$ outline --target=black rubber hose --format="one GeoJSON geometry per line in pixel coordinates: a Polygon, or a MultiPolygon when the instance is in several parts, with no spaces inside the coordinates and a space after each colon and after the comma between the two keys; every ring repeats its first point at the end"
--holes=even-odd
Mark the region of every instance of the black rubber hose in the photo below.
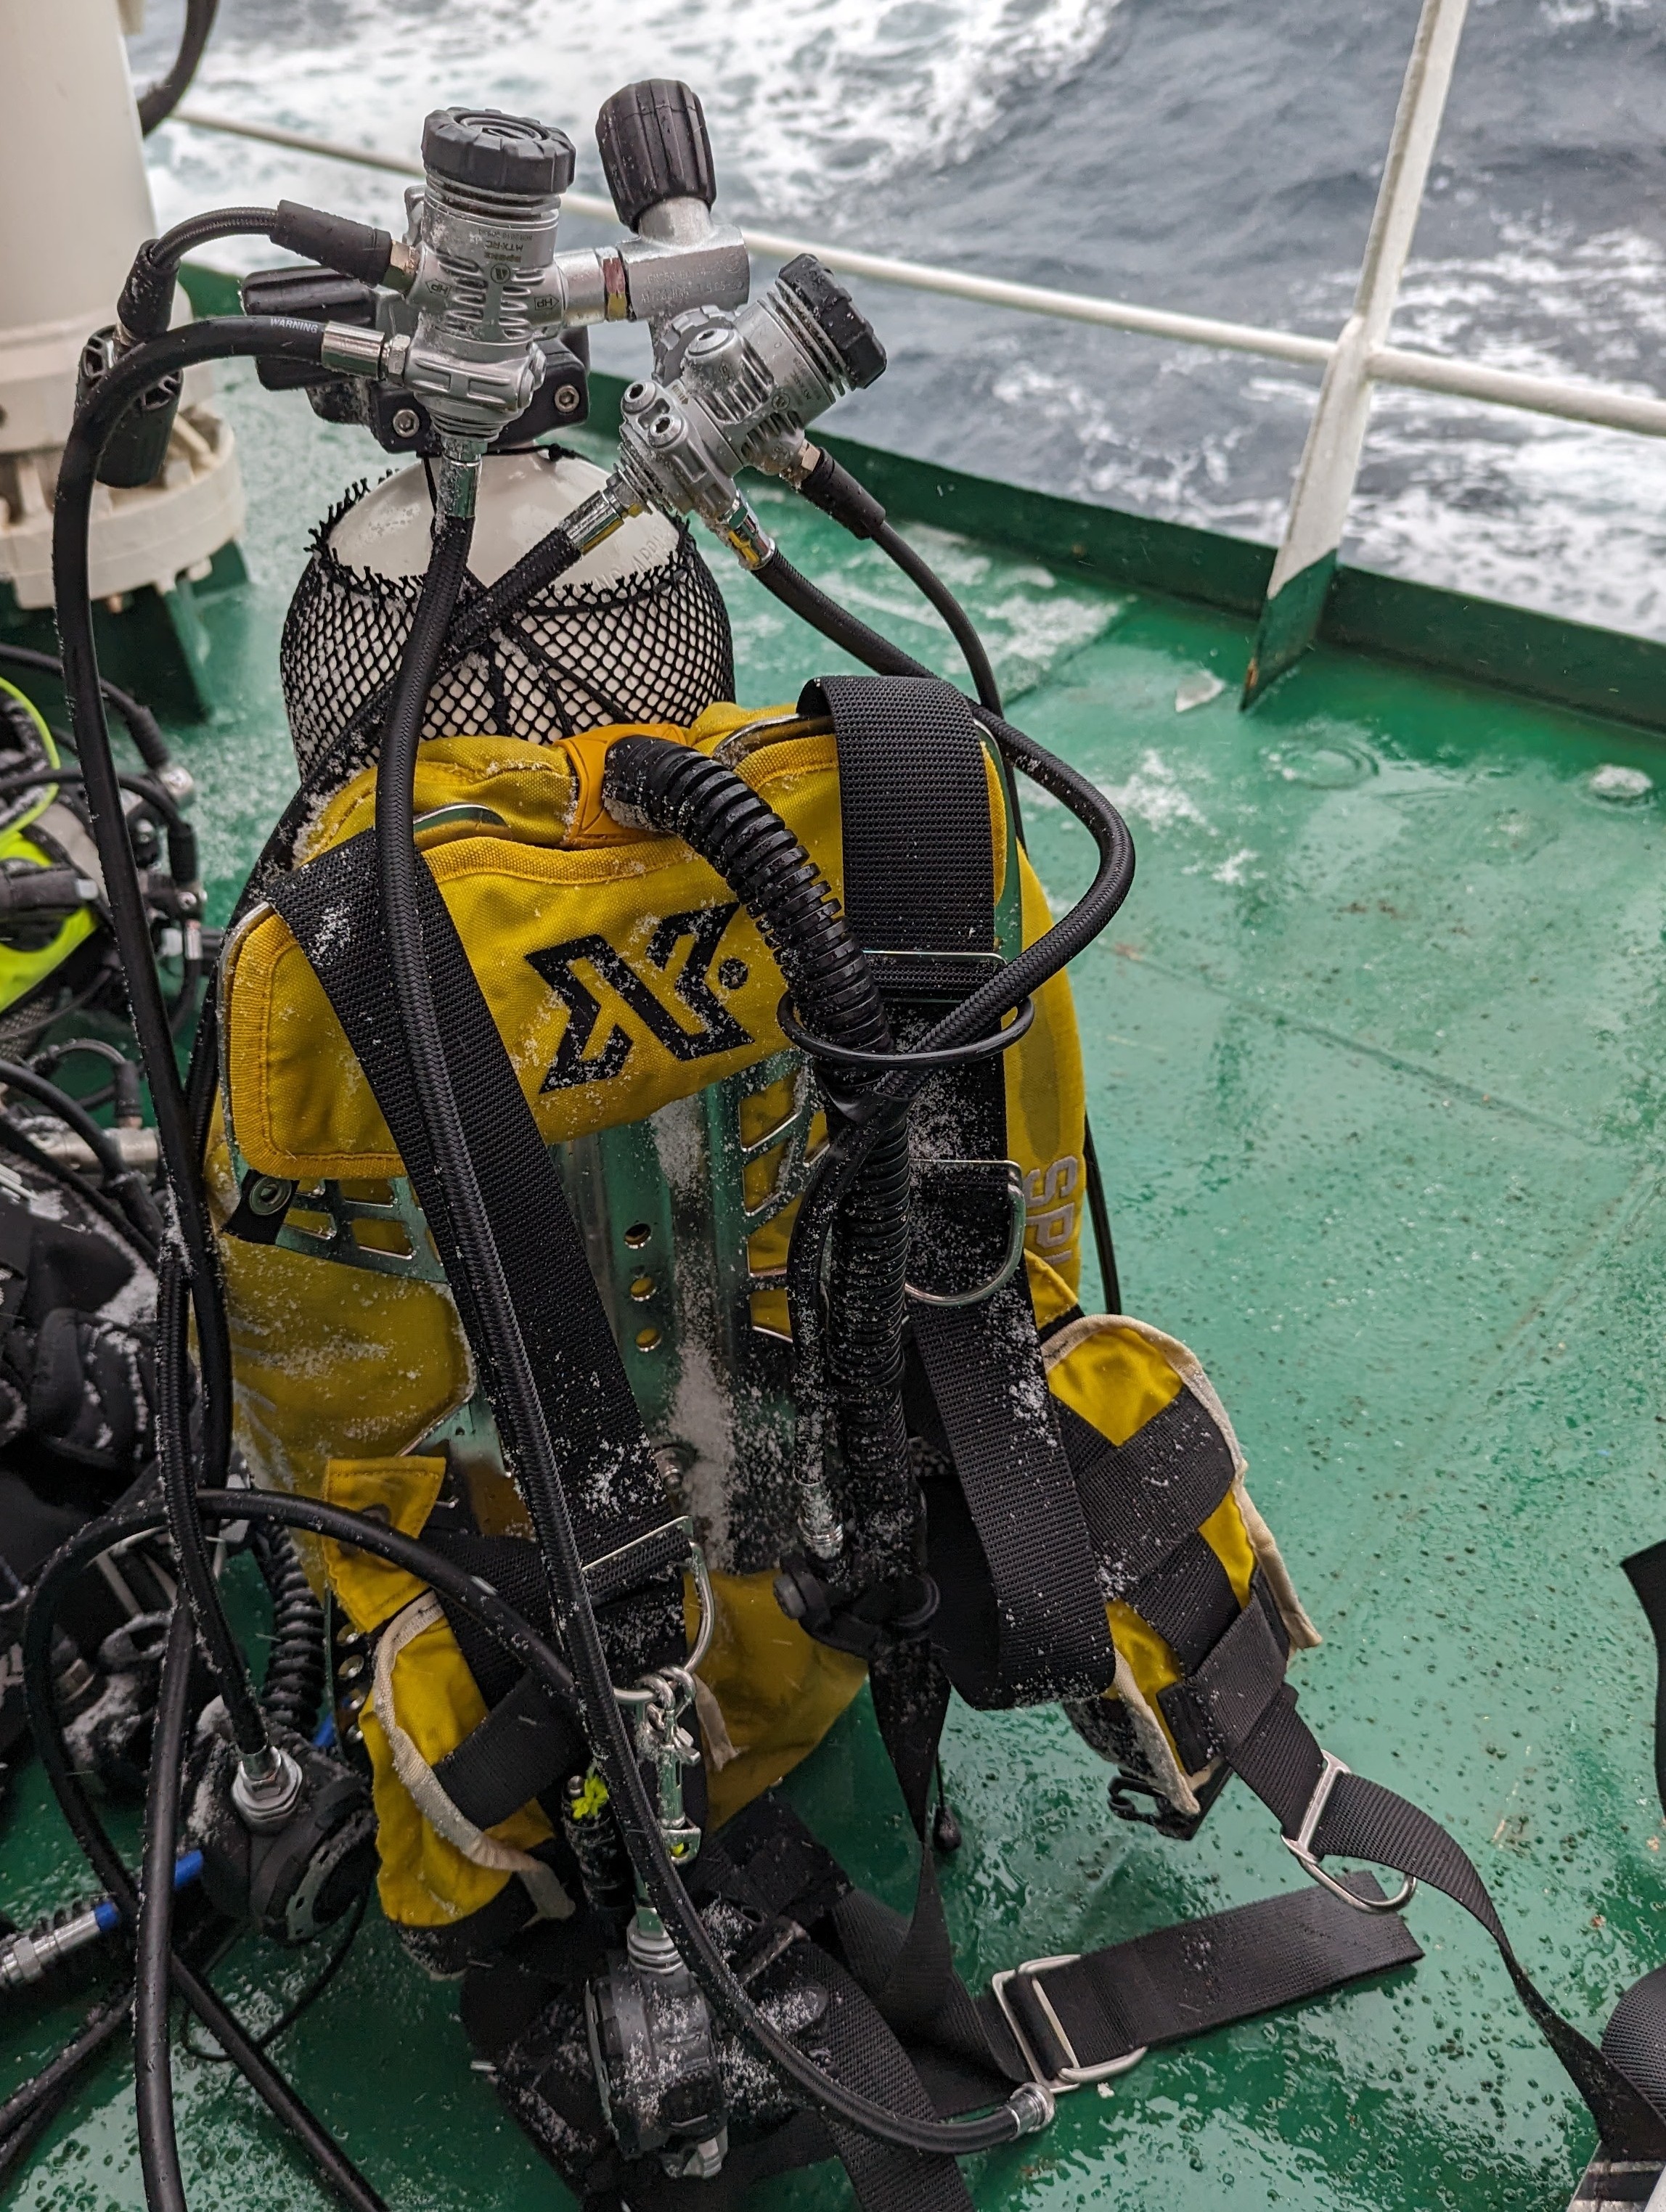
{"type": "Polygon", "coordinates": [[[176,1245],[171,1243],[159,1258],[156,1431],[163,1494],[183,1583],[240,1754],[254,1761],[271,1755],[265,1711],[256,1696],[245,1657],[222,1601],[194,1497],[198,1485],[191,1462],[187,1348],[185,1322],[187,1304],[184,1264],[176,1245]]]}
{"type": "MultiPolygon", "coordinates": [[[[82,1529],[44,1566],[33,1586],[23,1631],[24,1685],[32,1736],[55,1796],[77,1842],[130,1929],[137,1929],[139,1905],[134,1885],[67,1753],[52,1684],[50,1657],[57,1613],[68,1587],[99,1553],[130,1535],[152,1533],[167,1524],[161,1508],[137,1508],[118,1513],[82,1529]]],[[[353,2212],[387,2212],[387,2207],[286,2080],[197,1972],[175,1953],[170,1967],[174,1989],[235,2064],[267,2108],[313,2160],[324,2180],[353,2212]]],[[[236,1493],[215,1492],[220,1520],[245,1517],[236,1493]]]]}
{"type": "MultiPolygon", "coordinates": [[[[98,380],[72,426],[59,471],[54,514],[53,574],[66,694],[134,1029],[145,1067],[195,1310],[202,1382],[202,1453],[208,1480],[222,1479],[229,1460],[232,1411],[232,1364],[219,1261],[177,1063],[170,1016],[155,965],[144,897],[130,844],[106,716],[92,622],[89,586],[90,518],[100,453],[131,403],[164,375],[208,360],[246,356],[317,363],[322,343],[322,325],[272,318],[214,318],[184,326],[125,355],[98,380]]],[[[189,1474],[171,1491],[179,1517],[173,1532],[195,1615],[240,1747],[257,1752],[265,1746],[264,1722],[206,1565],[205,1548],[190,1509],[189,1474]]]]}
{"type": "Polygon", "coordinates": [[[106,1039],[90,1036],[72,1037],[36,1051],[28,1063],[50,1077],[65,1060],[79,1055],[100,1059],[112,1070],[112,1080],[95,1096],[80,1095],[80,1102],[88,1112],[108,1100],[116,1116],[116,1126],[137,1126],[142,1121],[142,1072],[135,1061],[106,1039]]]}
{"type": "Polygon", "coordinates": [[[1084,1129],[1084,1170],[1091,1220],[1100,1267],[1102,1295],[1107,1314],[1122,1313],[1122,1296],[1107,1200],[1091,1127],[1085,1115],[1084,1129]]]}
{"type": "MultiPolygon", "coordinates": [[[[555,581],[582,556],[558,524],[485,589],[454,608],[432,681],[459,665],[514,610],[534,593],[555,581]]],[[[362,704],[331,744],[328,757],[334,759],[386,717],[393,698],[394,684],[382,686],[362,704]]]]}
{"type": "Polygon", "coordinates": [[[142,134],[148,136],[172,114],[192,82],[217,14],[218,0],[185,0],[185,11],[179,46],[166,74],[137,94],[137,109],[142,134]]]}
{"type": "Polygon", "coordinates": [[[82,2029],[42,2069],[0,2106],[0,2190],[3,2190],[30,2155],[76,2088],[82,2074],[128,2024],[133,2006],[131,1986],[101,2002],[89,2014],[82,2029]]]}
{"type": "MultiPolygon", "coordinates": [[[[583,1710],[573,1671],[492,1586],[420,1539],[405,1536],[372,1517],[307,1498],[257,1490],[202,1491],[198,1501],[204,1517],[216,1522],[267,1522],[309,1533],[368,1553],[423,1581],[475,1619],[524,1672],[537,1668],[545,1693],[576,1726],[583,1710]]],[[[122,1508],[79,1529],[42,1568],[32,1588],[22,1644],[25,1672],[35,1668],[33,1691],[26,1679],[32,1729],[40,1720],[52,1738],[58,1756],[47,1763],[48,1778],[72,1832],[98,1875],[126,1915],[118,1888],[125,1874],[64,1753],[50,1669],[57,1609],[70,1585],[102,1551],[167,1528],[166,1509],[158,1503],[122,1508]]]]}
{"type": "Polygon", "coordinates": [[[146,1797],[135,1977],[134,2028],[137,2130],[148,2212],[188,2212],[175,2126],[170,2039],[172,1984],[173,1878],[179,1820],[182,1765],[188,1720],[193,1643],[190,1610],[182,1595],[173,1606],[163,1658],[146,1797]]]}
{"type": "Polygon", "coordinates": [[[884,675],[921,677],[939,680],[934,672],[831,599],[791,563],[778,549],[769,558],[749,572],[766,590],[824,635],[874,672],[884,675]]]}
{"type": "Polygon", "coordinates": [[[250,1547],[273,1606],[271,1639],[261,1697],[269,1717],[276,1725],[310,1740],[317,1723],[326,1678],[325,1631],[323,1608],[307,1577],[292,1539],[276,1524],[255,1523],[250,1547]]]}
{"type": "MultiPolygon", "coordinates": [[[[155,717],[150,709],[112,683],[101,681],[103,698],[119,714],[147,769],[156,775],[171,764],[171,754],[155,717]]],[[[10,665],[51,676],[61,683],[64,680],[63,665],[56,656],[32,648],[0,641],[0,665],[10,665]]]]}
{"type": "Polygon", "coordinates": [[[963,654],[980,703],[998,715],[1003,712],[1001,696],[983,642],[965,609],[913,545],[886,521],[871,530],[872,540],[914,584],[942,618],[963,654]]]}
{"type": "MultiPolygon", "coordinates": [[[[153,777],[119,772],[116,779],[119,788],[142,797],[162,816],[171,831],[192,830],[173,795],[153,777]]],[[[0,799],[30,788],[52,785],[82,785],[86,781],[83,770],[73,765],[43,767],[0,775],[0,799]]]]}
{"type": "MultiPolygon", "coordinates": [[[[429,1547],[354,1512],[304,1498],[264,1492],[204,1491],[198,1500],[204,1516],[214,1522],[267,1517],[366,1551],[410,1572],[465,1609],[556,1703],[577,1717],[582,1711],[575,1674],[540,1634],[489,1586],[429,1547]]],[[[757,2014],[716,1948],[660,1844],[654,1899],[672,1929],[722,1991],[721,2015],[767,2055],[817,2106],[858,2128],[930,2155],[967,2155],[1012,2141],[1018,2133],[1017,2119],[1007,2106],[982,2119],[949,2123],[915,2121],[890,2113],[827,2076],[757,2014]]],[[[46,1665],[53,1616],[64,1589],[100,1550],[166,1525],[159,1509],[134,1508],[82,1528],[53,1556],[37,1580],[24,1630],[24,1671],[31,1717],[54,1792],[94,1865],[119,1905],[119,1882],[131,1902],[131,1886],[64,1752],[46,1665]]],[[[641,1811],[659,1842],[625,1723],[608,1684],[608,1700],[629,1773],[635,1778],[641,1811]]],[[[222,2029],[182,1985],[181,1991],[211,2033],[225,2045],[222,2029]]],[[[569,1633],[582,1632],[576,1615],[569,1623],[569,1633]]]]}
{"type": "Polygon", "coordinates": [[[141,1176],[124,1160],[114,1135],[94,1120],[80,1103],[40,1073],[23,1063],[0,1060],[0,1085],[34,1099],[62,1120],[92,1152],[100,1170],[105,1194],[119,1206],[128,1223],[130,1234],[143,1243],[149,1257],[155,1254],[161,1235],[161,1219],[141,1176]]]}
{"type": "Polygon", "coordinates": [[[159,339],[168,331],[179,270],[186,256],[200,245],[229,235],[265,236],[277,246],[374,286],[386,276],[394,244],[389,233],[350,219],[284,200],[275,208],[246,207],[211,210],[186,219],[157,239],[144,241],[136,252],[117,306],[119,325],[131,344],[159,339]]]}
{"type": "Polygon", "coordinates": [[[156,239],[146,240],[138,247],[119,300],[117,312],[120,329],[137,343],[160,341],[168,331],[179,269],[188,254],[198,246],[227,236],[270,236],[279,220],[276,208],[242,207],[211,210],[187,218],[156,239]]]}
{"type": "MultiPolygon", "coordinates": [[[[944,1049],[987,1035],[1000,1019],[1075,957],[1107,925],[1131,889],[1135,865],[1133,842],[1119,813],[1089,780],[1005,720],[980,707],[973,710],[1007,763],[1066,805],[1093,836],[1100,854],[1099,867],[1087,892],[1067,914],[918,1042],[919,1051],[944,1049]]],[[[879,673],[940,679],[824,594],[778,552],[752,573],[775,595],[826,636],[879,673]]],[[[912,1097],[925,1075],[885,1077],[879,1089],[886,1097],[912,1097]]]]}
{"type": "MultiPolygon", "coordinates": [[[[620,738],[608,750],[604,790],[615,812],[680,838],[708,863],[745,906],[774,955],[800,1017],[817,1035],[837,1044],[883,1053],[893,1046],[885,1008],[866,956],[849,933],[838,903],[798,838],[742,778],[708,756],[666,740],[643,737],[620,738]]],[[[918,1505],[902,1404],[910,1175],[906,1111],[887,1114],[834,1230],[824,1350],[816,1300],[793,1315],[798,1376],[812,1418],[830,1382],[847,1467],[875,1504],[854,1532],[859,1567],[882,1579],[917,1570],[918,1505]]],[[[864,1093],[821,1074],[832,1127],[863,1110],[864,1093]]]]}
{"type": "Polygon", "coordinates": [[[418,918],[415,870],[423,865],[412,841],[414,777],[426,695],[466,561],[469,526],[454,517],[441,525],[383,738],[376,806],[379,871],[391,966],[415,1089],[436,1168],[447,1188],[461,1262],[483,1340],[477,1353],[495,1379],[494,1404],[538,1537],[556,1620],[580,1690],[587,1733],[647,1893],[716,2014],[757,2049],[771,2069],[822,2111],[874,2137],[932,2155],[964,2155],[1017,2139],[1024,2123],[1010,2104],[984,2118],[951,2124],[897,2115],[825,2074],[760,2013],[717,1948],[669,1856],[628,1726],[612,1686],[551,1440],[451,1084],[418,918]]]}
{"type": "Polygon", "coordinates": [[[94,1185],[67,1163],[55,1158],[0,1111],[0,1147],[33,1165],[66,1189],[100,1218],[148,1268],[155,1266],[155,1246],[138,1236],[126,1215],[94,1185]]]}
{"type": "Polygon", "coordinates": [[[49,2120],[60,2106],[82,2069],[118,2034],[131,2015],[133,1992],[128,1988],[95,2005],[76,2036],[42,2069],[0,2104],[0,2160],[3,2160],[20,2130],[46,2106],[49,2120]]]}
{"type": "MultiPolygon", "coordinates": [[[[1093,836],[1099,852],[1099,866],[1086,893],[1065,915],[917,1041],[916,1051],[941,1051],[990,1035],[1002,1018],[1082,951],[1113,918],[1134,879],[1134,842],[1118,812],[1088,779],[1010,724],[986,714],[982,719],[1007,762],[1066,805],[1093,836]]],[[[788,1292],[793,1312],[813,1303],[821,1278],[825,1246],[880,1122],[842,1127],[812,1171],[794,1224],[788,1254],[788,1292]]],[[[929,1078],[929,1069],[902,1069],[882,1077],[868,1094],[876,1110],[885,1103],[906,1104],[929,1078]]]]}

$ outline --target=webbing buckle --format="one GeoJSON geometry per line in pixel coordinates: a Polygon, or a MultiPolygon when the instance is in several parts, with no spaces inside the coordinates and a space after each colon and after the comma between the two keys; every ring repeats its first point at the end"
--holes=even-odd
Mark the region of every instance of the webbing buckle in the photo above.
{"type": "Polygon", "coordinates": [[[1358,1895],[1326,1871],[1312,1850],[1313,1841],[1338,1777],[1353,1771],[1332,1753],[1322,1750],[1322,1766],[1296,1837],[1281,1836],[1281,1839],[1309,1877],[1355,1910],[1371,1916],[1402,1911],[1410,1901],[1419,1887],[1416,1877],[1407,1876],[1400,1891],[1392,1897],[1371,1899],[1358,1895]]]}
{"type": "Polygon", "coordinates": [[[1142,2046],[1111,2060],[1088,2066],[1083,2065],[1038,1976],[1076,1963],[1081,1954],[1040,1957],[993,1976],[990,1989],[1035,2082],[1057,2095],[1128,2072],[1146,2057],[1149,2046],[1142,2046]],[[1030,1980],[1036,2001],[1067,2063],[1054,2077],[1048,2075],[1019,2021],[1007,1993],[1012,1984],[1021,1978],[1030,1980]]]}

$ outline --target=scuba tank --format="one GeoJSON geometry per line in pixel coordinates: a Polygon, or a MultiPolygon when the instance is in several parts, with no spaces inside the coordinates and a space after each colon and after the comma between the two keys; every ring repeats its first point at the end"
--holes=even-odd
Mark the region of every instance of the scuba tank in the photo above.
{"type": "MultiPolygon", "coordinates": [[[[428,687],[414,774],[416,831],[495,1033],[565,1199],[569,1231],[556,1333],[592,1304],[648,1456],[587,1513],[589,1545],[624,1563],[607,1618],[623,1669],[642,1668],[638,1742],[659,1772],[663,1837],[690,1864],[709,1829],[743,1891],[761,1857],[808,1850],[830,1905],[849,1887],[767,1796],[872,1674],[900,1772],[930,1757],[950,1680],[981,1705],[1070,1699],[1124,1778],[1193,1826],[1225,1777],[1212,1757],[1178,1752],[1157,1698],[1178,1674],[1161,1632],[1096,1589],[1076,1492],[1113,1439],[1184,1457],[1214,1605],[1276,1622],[1282,1650],[1314,1636],[1250,1500],[1229,1425],[1189,1353],[1136,1325],[1083,1320],[1075,1302],[1085,1152],[1080,1060],[1067,981],[1043,968],[1016,1022],[962,1079],[951,1050],[921,1117],[918,1158],[896,1147],[832,1254],[833,1337],[818,1389],[790,1283],[793,1233],[816,1171],[861,1103],[837,1056],[890,1061],[885,1027],[850,1027],[849,985],[807,987],[826,960],[854,961],[836,895],[896,974],[885,1004],[907,1041],[1049,938],[1048,908],[1022,849],[1006,763],[944,687],[812,685],[797,706],[677,712],[675,679],[635,715],[563,731],[500,714],[525,617],[512,603],[484,635],[484,675],[465,656],[428,687]],[[1008,1533],[997,1469],[1029,1464],[1036,1519],[1074,1545],[1069,1650],[1055,1660],[1008,1533]],[[690,1560],[693,1650],[667,1662],[662,1601],[667,1554],[690,1560]],[[885,1332],[886,1283],[936,1352],[909,1355],[885,1332]],[[931,766],[898,781],[914,708],[923,761],[946,763],[940,823],[931,766]],[[743,819],[759,858],[745,866],[714,824],[743,819]],[[1061,1449],[1055,1402],[1081,1431],[1080,1465],[1061,1449]],[[919,1510],[932,1492],[975,1487],[975,1505],[919,1510]],[[959,872],[946,943],[938,893],[959,872]]],[[[448,1284],[446,1187],[421,1170],[374,1041],[389,1031],[366,997],[385,967],[352,877],[386,772],[342,743],[371,687],[328,661],[326,586],[347,600],[371,551],[386,574],[447,495],[410,470],[326,526],[285,629],[288,694],[310,799],[286,857],[228,938],[222,973],[221,1101],[210,1145],[245,1450],[259,1484],[386,1521],[536,1608],[538,1543],[474,1340],[448,1284]],[[307,694],[294,672],[316,653],[337,680],[307,694]]],[[[374,1775],[383,1910],[431,1971],[466,1974],[465,2008],[516,2113],[575,2186],[608,2172],[699,2181],[776,2136],[790,2116],[774,2096],[748,2099],[678,1950],[632,1888],[609,1787],[584,1744],[442,1591],[331,1545],[323,1564],[350,1633],[337,1714],[374,1775]],[[533,2031],[507,2033],[531,1986],[540,1991],[533,2031]]],[[[627,394],[626,465],[556,516],[575,555],[615,546],[626,510],[691,507],[762,560],[767,550],[727,472],[750,453],[810,468],[799,419],[884,367],[876,338],[825,271],[800,261],[747,313],[690,316],[656,349],[666,382],[627,394]],[[651,496],[671,453],[678,496],[651,496]]],[[[471,489],[493,527],[459,609],[533,550],[502,513],[547,462],[489,454],[471,489]]],[[[1011,2131],[1043,2114],[999,2027],[968,2055],[1011,2131]]],[[[807,2048],[817,2051],[839,1970],[814,1954],[794,1966],[807,2048]]],[[[555,1434],[590,1422],[587,1348],[568,1382],[546,1385],[555,1434]]],[[[701,1893],[723,1929],[724,1886],[701,1893]]]]}
{"type": "MultiPolygon", "coordinates": [[[[502,734],[538,743],[625,720],[686,721],[733,690],[733,652],[727,615],[714,581],[682,524],[643,514],[590,553],[557,583],[532,595],[429,699],[426,735],[489,726],[502,734]]],[[[419,462],[350,497],[321,523],[284,625],[279,664],[298,763],[305,774],[331,737],[385,684],[407,635],[429,551],[433,508],[429,469],[419,462]]],[[[470,573],[477,586],[490,586],[605,483],[604,473],[581,457],[548,445],[489,455],[483,466],[470,573]]]]}

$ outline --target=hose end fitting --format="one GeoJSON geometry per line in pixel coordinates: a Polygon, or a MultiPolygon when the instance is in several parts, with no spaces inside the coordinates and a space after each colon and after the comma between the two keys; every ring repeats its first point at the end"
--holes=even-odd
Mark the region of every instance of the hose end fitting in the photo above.
{"type": "Polygon", "coordinates": [[[118,301],[120,349],[165,335],[171,323],[178,264],[161,251],[161,240],[153,238],[140,244],[118,301]]]}
{"type": "Polygon", "coordinates": [[[263,1753],[241,1755],[230,1788],[234,1806],[246,1827],[255,1833],[271,1833],[288,1825],[301,1801],[305,1784],[301,1768],[292,1755],[280,1747],[270,1744],[263,1753]]]}
{"type": "Polygon", "coordinates": [[[1041,2132],[1051,2124],[1055,2115],[1056,2102],[1054,2094],[1044,2085],[1036,2082],[1021,2084],[1006,2100],[1006,2110],[1012,2115],[1015,2124],[1015,2139],[1041,2132]]]}

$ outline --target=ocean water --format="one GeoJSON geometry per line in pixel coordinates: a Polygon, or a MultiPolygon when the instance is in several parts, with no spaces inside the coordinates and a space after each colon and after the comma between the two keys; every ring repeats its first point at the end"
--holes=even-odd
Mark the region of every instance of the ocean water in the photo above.
{"type": "MultiPolygon", "coordinates": [[[[633,76],[685,76],[706,104],[727,210],[822,238],[1025,281],[1329,335],[1346,316],[1418,6],[1410,0],[226,0],[195,93],[202,106],[410,155],[431,105],[491,101],[560,122],[580,147],[580,185],[601,189],[592,126],[600,100],[633,76]]],[[[1511,368],[1666,390],[1666,0],[1475,0],[1394,337],[1511,368]]],[[[839,413],[850,434],[1002,477],[1269,541],[1278,536],[1317,379],[1301,370],[866,286],[860,295],[891,350],[888,374],[839,413]]],[[[1666,637],[1666,452],[1658,442],[1407,392],[1380,393],[1344,556],[1368,566],[1666,637]]],[[[170,125],[151,141],[161,218],[233,200],[287,195],[397,220],[399,181],[170,125]]],[[[155,0],[132,53],[137,75],[155,74],[177,32],[179,0],[155,0]]],[[[598,349],[606,366],[640,366],[646,341],[616,331],[598,349]]]]}

